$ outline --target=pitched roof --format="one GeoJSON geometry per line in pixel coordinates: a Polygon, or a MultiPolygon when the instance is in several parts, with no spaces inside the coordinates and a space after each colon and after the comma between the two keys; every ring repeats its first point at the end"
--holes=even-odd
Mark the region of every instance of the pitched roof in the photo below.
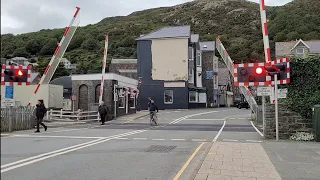
{"type": "Polygon", "coordinates": [[[111,64],[136,64],[137,63],[137,59],[112,59],[111,64]]]}
{"type": "Polygon", "coordinates": [[[71,76],[62,76],[64,77],[60,77],[55,79],[50,82],[50,84],[61,85],[64,87],[62,88],[68,89],[72,88],[72,83],[71,76]]]}
{"type": "Polygon", "coordinates": [[[301,42],[306,45],[307,45],[310,51],[310,53],[315,54],[320,54],[320,40],[301,41],[299,40],[300,41],[296,41],[280,42],[276,42],[275,44],[276,54],[277,58],[279,56],[284,56],[290,54],[291,54],[291,52],[292,48],[296,46],[301,42]]]}
{"type": "Polygon", "coordinates": [[[191,29],[189,25],[187,26],[181,26],[165,27],[158,30],[150,33],[146,35],[140,37],[135,40],[147,40],[154,39],[169,38],[186,37],[190,37],[191,31],[191,29]]]}
{"type": "Polygon", "coordinates": [[[215,51],[215,42],[213,41],[206,41],[204,42],[200,42],[200,50],[203,51],[215,51]]]}

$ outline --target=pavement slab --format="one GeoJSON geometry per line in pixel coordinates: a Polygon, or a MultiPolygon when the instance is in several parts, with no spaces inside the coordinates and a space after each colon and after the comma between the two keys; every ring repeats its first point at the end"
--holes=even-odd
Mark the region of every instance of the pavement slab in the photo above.
{"type": "Polygon", "coordinates": [[[270,179],[281,180],[280,176],[271,162],[267,154],[259,143],[247,143],[225,142],[215,142],[211,147],[195,179],[200,180],[227,180],[247,180],[270,179]]]}

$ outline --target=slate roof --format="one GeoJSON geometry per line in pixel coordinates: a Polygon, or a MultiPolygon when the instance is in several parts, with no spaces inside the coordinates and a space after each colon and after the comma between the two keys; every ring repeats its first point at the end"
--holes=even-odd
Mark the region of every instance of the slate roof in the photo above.
{"type": "Polygon", "coordinates": [[[60,77],[55,79],[50,82],[50,84],[61,85],[62,85],[64,89],[71,89],[72,87],[72,83],[71,76],[62,76],[64,77],[60,77]]]}
{"type": "Polygon", "coordinates": [[[203,51],[215,51],[215,42],[213,41],[206,41],[204,42],[200,42],[200,50],[203,51]]]}
{"type": "MultiPolygon", "coordinates": [[[[286,42],[277,42],[275,43],[276,55],[277,57],[282,56],[290,55],[292,54],[291,50],[296,44],[300,42],[301,41],[290,41],[286,42]]],[[[320,54],[320,40],[313,40],[309,41],[302,41],[308,46],[309,46],[310,53],[315,54],[320,54]]]]}
{"type": "Polygon", "coordinates": [[[186,37],[190,37],[191,33],[191,29],[189,25],[187,26],[181,26],[165,27],[158,30],[150,33],[146,35],[140,37],[135,40],[147,40],[154,39],[169,38],[186,37]]]}

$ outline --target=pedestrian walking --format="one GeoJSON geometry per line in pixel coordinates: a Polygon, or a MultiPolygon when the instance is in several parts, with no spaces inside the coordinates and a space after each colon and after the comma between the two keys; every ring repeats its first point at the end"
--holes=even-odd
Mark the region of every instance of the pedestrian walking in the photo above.
{"type": "Polygon", "coordinates": [[[47,111],[46,106],[45,108],[44,102],[41,98],[40,101],[39,99],[36,105],[36,110],[37,126],[37,130],[35,131],[36,133],[40,132],[39,125],[41,124],[44,128],[46,132],[47,130],[47,126],[42,122],[45,115],[47,111]]]}
{"type": "Polygon", "coordinates": [[[105,123],[107,112],[107,108],[103,101],[102,101],[99,106],[98,111],[100,115],[101,121],[101,125],[104,125],[105,123]]]}
{"type": "Polygon", "coordinates": [[[156,106],[154,101],[152,100],[151,99],[149,106],[150,121],[151,122],[153,121],[156,125],[157,123],[158,122],[154,119],[157,117],[156,112],[157,112],[159,111],[157,106],[156,106]]]}

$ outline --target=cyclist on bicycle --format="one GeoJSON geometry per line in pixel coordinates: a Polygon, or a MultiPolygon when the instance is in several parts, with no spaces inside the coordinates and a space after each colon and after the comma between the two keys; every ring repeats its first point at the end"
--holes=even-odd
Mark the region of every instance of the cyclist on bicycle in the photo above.
{"type": "MultiPolygon", "coordinates": [[[[155,104],[153,100],[151,100],[149,106],[150,120],[153,120],[153,117],[156,116],[156,110],[158,113],[158,108],[155,104]]],[[[155,120],[154,122],[157,124],[157,123],[155,120]]]]}

